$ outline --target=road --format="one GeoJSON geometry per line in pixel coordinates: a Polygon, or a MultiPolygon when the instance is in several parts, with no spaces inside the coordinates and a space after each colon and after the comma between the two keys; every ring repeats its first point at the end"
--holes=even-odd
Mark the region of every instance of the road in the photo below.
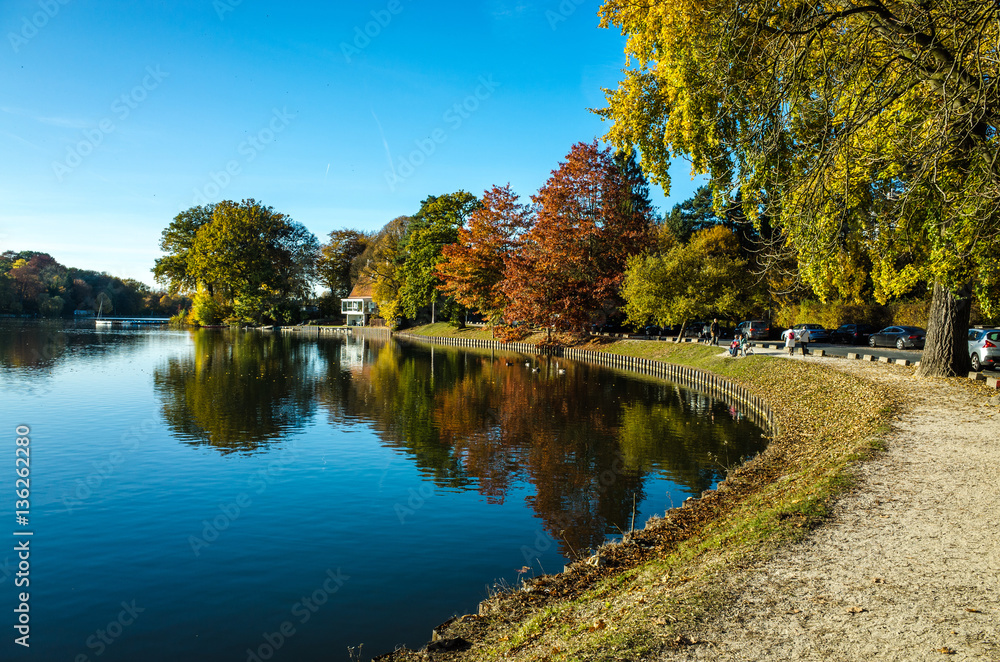
{"type": "MultiPolygon", "coordinates": [[[[840,344],[822,343],[808,343],[809,350],[813,351],[823,349],[827,355],[845,357],[849,353],[856,353],[862,355],[873,355],[877,357],[883,356],[894,359],[908,359],[911,363],[920,362],[922,355],[922,350],[914,349],[900,350],[885,347],[873,348],[866,345],[860,345],[856,346],[840,344]]],[[[765,343],[773,347],[780,344],[779,352],[785,352],[784,344],[776,341],[765,343]]],[[[763,343],[760,341],[754,341],[755,348],[763,343]]],[[[803,345],[799,343],[799,348],[803,345]]]]}
{"type": "MultiPolygon", "coordinates": [[[[922,350],[913,349],[903,350],[882,347],[874,348],[867,345],[851,345],[814,342],[808,344],[810,351],[824,350],[827,355],[845,357],[849,353],[854,353],[879,357],[883,356],[894,359],[906,359],[912,363],[919,362],[922,356],[922,350]]],[[[778,354],[786,352],[783,341],[774,340],[770,341],[758,341],[751,341],[757,352],[778,354]],[[764,349],[761,345],[768,345],[771,349],[764,349]]],[[[631,339],[643,340],[643,339],[664,341],[669,339],[638,335],[631,335],[631,339]]],[[[727,348],[732,340],[732,338],[719,340],[720,347],[727,348]]],[[[803,345],[799,342],[798,347],[803,345]]]]}

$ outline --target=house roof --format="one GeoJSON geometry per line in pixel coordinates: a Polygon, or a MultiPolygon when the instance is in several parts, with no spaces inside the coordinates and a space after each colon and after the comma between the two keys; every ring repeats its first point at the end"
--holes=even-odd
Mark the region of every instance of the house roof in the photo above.
{"type": "Polygon", "coordinates": [[[353,299],[362,298],[373,298],[373,287],[371,283],[367,281],[359,281],[354,287],[347,298],[353,299]]]}

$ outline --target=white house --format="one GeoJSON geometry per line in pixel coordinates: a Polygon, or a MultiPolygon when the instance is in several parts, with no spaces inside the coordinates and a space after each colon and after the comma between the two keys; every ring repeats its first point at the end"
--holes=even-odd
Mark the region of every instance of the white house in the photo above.
{"type": "Polygon", "coordinates": [[[372,297],[372,287],[370,283],[363,283],[359,282],[353,289],[347,298],[341,299],[341,309],[346,318],[346,326],[367,326],[371,316],[377,313],[377,308],[372,297]]]}

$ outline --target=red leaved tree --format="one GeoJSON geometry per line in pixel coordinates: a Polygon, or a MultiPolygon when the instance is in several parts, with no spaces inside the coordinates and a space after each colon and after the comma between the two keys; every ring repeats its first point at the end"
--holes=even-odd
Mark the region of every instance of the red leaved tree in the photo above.
{"type": "Polygon", "coordinates": [[[634,156],[602,149],[595,142],[574,144],[568,156],[533,199],[537,207],[536,223],[521,238],[516,251],[509,256],[502,291],[511,300],[504,316],[509,322],[520,321],[559,330],[581,330],[603,310],[619,302],[619,292],[627,258],[648,248],[652,242],[653,214],[648,192],[648,184],[634,156]]]}
{"type": "Polygon", "coordinates": [[[443,260],[437,266],[434,274],[444,282],[438,289],[450,295],[462,305],[479,311],[494,323],[500,318],[508,302],[500,287],[504,276],[505,260],[515,248],[516,237],[530,225],[532,212],[528,206],[521,204],[509,185],[485,191],[479,207],[470,214],[466,227],[459,229],[457,242],[442,247],[443,260]]]}

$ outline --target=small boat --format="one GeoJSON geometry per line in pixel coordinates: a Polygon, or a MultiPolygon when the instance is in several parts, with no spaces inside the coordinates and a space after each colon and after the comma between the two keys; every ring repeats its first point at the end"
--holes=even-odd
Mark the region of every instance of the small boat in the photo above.
{"type": "Polygon", "coordinates": [[[98,313],[95,322],[95,326],[98,328],[110,328],[113,324],[111,320],[101,319],[101,316],[103,308],[103,298],[100,304],[98,313]]]}

